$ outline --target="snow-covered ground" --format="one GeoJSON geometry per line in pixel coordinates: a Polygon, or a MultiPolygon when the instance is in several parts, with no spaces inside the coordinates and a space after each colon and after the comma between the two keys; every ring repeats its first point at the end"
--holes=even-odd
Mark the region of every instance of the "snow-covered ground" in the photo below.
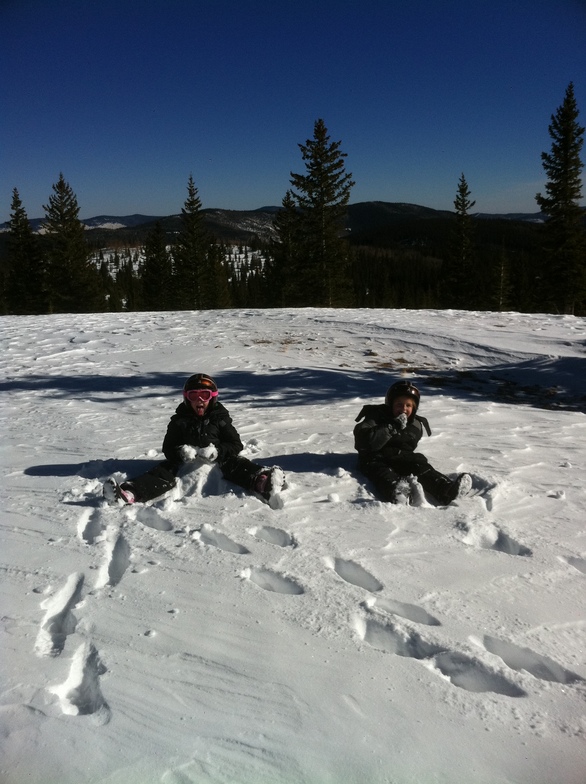
{"type": "Polygon", "coordinates": [[[2,317],[2,470],[0,780],[5,784],[576,784],[586,782],[586,320],[567,316],[451,312],[302,309],[291,310],[2,317]],[[146,506],[106,507],[100,484],[108,476],[134,475],[160,458],[160,444],[185,378],[198,370],[214,376],[252,460],[282,466],[288,478],[284,508],[276,511],[226,482],[208,465],[186,474],[174,495],[146,506]],[[416,380],[433,433],[420,444],[434,466],[451,475],[467,470],[475,478],[472,496],[447,506],[400,507],[379,503],[356,471],[352,435],[355,416],[365,402],[381,402],[388,384],[402,376],[416,380]]]}

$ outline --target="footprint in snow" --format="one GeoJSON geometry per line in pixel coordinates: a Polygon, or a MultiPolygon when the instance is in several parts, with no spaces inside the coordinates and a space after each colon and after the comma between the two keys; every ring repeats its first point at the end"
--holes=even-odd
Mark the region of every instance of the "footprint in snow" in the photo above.
{"type": "Polygon", "coordinates": [[[402,617],[415,623],[431,626],[441,626],[440,621],[421,607],[412,604],[400,602],[390,599],[380,597],[378,598],[369,598],[363,603],[366,608],[373,612],[384,611],[402,617]]]}
{"type": "Polygon", "coordinates": [[[415,632],[408,632],[399,629],[392,624],[384,624],[372,619],[357,619],[356,630],[364,641],[376,649],[396,655],[423,661],[432,671],[436,671],[445,677],[455,686],[474,693],[491,692],[510,697],[519,697],[526,696],[526,692],[500,674],[492,671],[481,662],[464,654],[448,650],[434,643],[428,642],[415,632]]]}
{"type": "Polygon", "coordinates": [[[64,649],[66,638],[76,630],[77,620],[72,611],[81,600],[81,594],[84,581],[84,575],[80,573],[72,573],[63,587],[58,593],[42,602],[41,607],[46,610],[35,644],[35,650],[38,656],[59,656],[64,649]]]}
{"type": "Polygon", "coordinates": [[[97,650],[92,643],[86,642],[79,647],[73,657],[69,675],[66,681],[62,684],[52,687],[50,691],[58,696],[62,712],[67,715],[92,715],[96,724],[107,724],[111,717],[111,711],[102,694],[99,679],[107,671],[101,661],[97,650]]]}
{"type": "Polygon", "coordinates": [[[193,538],[200,541],[204,544],[218,548],[224,551],[242,555],[250,552],[246,547],[234,541],[224,534],[214,529],[208,524],[204,524],[200,530],[194,533],[193,538]]]}
{"type": "Polygon", "coordinates": [[[499,491],[496,484],[476,474],[470,474],[472,481],[472,487],[469,493],[463,499],[459,499],[460,502],[468,498],[479,497],[486,507],[487,511],[492,511],[497,496],[499,491]]]}
{"type": "Polygon", "coordinates": [[[553,499],[561,500],[565,500],[565,491],[563,490],[551,490],[546,493],[546,497],[555,498],[553,499]]]}
{"type": "Polygon", "coordinates": [[[377,592],[383,589],[383,584],[375,577],[360,565],[354,561],[337,558],[333,559],[329,558],[324,559],[327,566],[332,569],[345,581],[356,586],[373,593],[377,592]]]}
{"type": "Polygon", "coordinates": [[[586,559],[578,557],[568,557],[563,559],[571,566],[580,572],[586,575],[586,559]]]}
{"type": "Polygon", "coordinates": [[[265,526],[258,528],[254,528],[249,531],[249,533],[257,538],[280,547],[296,547],[296,541],[290,534],[283,530],[269,526],[265,526]]]}
{"type": "Polygon", "coordinates": [[[261,567],[255,567],[244,571],[243,576],[251,582],[266,591],[290,595],[299,595],[304,593],[304,589],[293,579],[268,569],[261,567]]]}
{"type": "Polygon", "coordinates": [[[449,679],[452,684],[467,691],[476,693],[487,692],[493,692],[504,696],[516,698],[527,696],[525,691],[503,676],[490,670],[478,660],[457,652],[445,651],[434,656],[431,663],[440,673],[449,679]]]}
{"type": "Polygon", "coordinates": [[[96,588],[100,588],[106,586],[115,586],[119,584],[123,577],[130,563],[130,546],[122,534],[118,533],[113,539],[107,543],[107,555],[96,582],[96,588]]]}
{"type": "Polygon", "coordinates": [[[173,529],[173,524],[169,521],[162,517],[158,511],[152,507],[142,507],[137,509],[136,516],[137,521],[150,528],[161,531],[169,531],[173,529]]]}
{"type": "Polygon", "coordinates": [[[462,520],[457,523],[457,528],[465,534],[462,540],[465,544],[477,547],[481,549],[486,549],[493,550],[511,555],[520,556],[532,556],[531,549],[523,545],[490,522],[484,520],[478,521],[468,521],[462,520]]]}
{"type": "Polygon", "coordinates": [[[130,546],[123,536],[119,535],[116,540],[111,554],[108,566],[108,585],[114,586],[120,582],[130,562],[130,546]]]}
{"type": "Polygon", "coordinates": [[[521,647],[509,642],[488,635],[483,637],[482,644],[486,650],[500,657],[509,668],[518,671],[526,671],[538,679],[562,684],[583,683],[584,679],[578,675],[566,669],[548,657],[538,654],[527,648],[521,647]]]}
{"type": "Polygon", "coordinates": [[[79,521],[78,526],[79,535],[86,543],[91,545],[95,543],[97,539],[101,536],[106,527],[104,520],[104,514],[102,510],[97,509],[88,513],[87,510],[82,516],[79,521]]]}

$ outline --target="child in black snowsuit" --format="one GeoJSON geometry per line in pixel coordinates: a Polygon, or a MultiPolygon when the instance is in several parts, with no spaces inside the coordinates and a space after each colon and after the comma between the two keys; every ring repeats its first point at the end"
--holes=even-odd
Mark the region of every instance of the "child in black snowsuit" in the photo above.
{"type": "Polygon", "coordinates": [[[195,374],[187,380],[183,389],[183,401],[177,408],[168,425],[162,448],[166,458],[147,473],[118,484],[112,479],[107,480],[103,487],[104,496],[109,503],[121,502],[125,503],[146,502],[164,494],[175,486],[177,473],[183,464],[199,460],[209,463],[217,463],[226,479],[249,491],[258,493],[272,506],[284,484],[284,476],[280,467],[266,468],[238,455],[244,447],[227,409],[218,400],[218,389],[214,379],[204,374],[195,374]]]}
{"type": "Polygon", "coordinates": [[[431,432],[426,418],[417,415],[420,398],[419,390],[410,382],[398,381],[387,390],[384,404],[364,406],[355,421],[360,423],[354,427],[355,446],[359,455],[358,467],[364,475],[371,479],[381,500],[393,503],[410,503],[411,487],[405,477],[414,476],[426,492],[442,504],[448,504],[456,498],[467,494],[473,485],[469,474],[460,474],[455,480],[451,480],[433,468],[424,455],[414,451],[423,434],[423,426],[430,436],[431,432]]]}

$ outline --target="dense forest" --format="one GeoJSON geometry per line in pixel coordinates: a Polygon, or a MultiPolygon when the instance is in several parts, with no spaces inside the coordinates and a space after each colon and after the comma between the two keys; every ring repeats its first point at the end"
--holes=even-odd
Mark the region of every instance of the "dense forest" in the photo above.
{"type": "Polygon", "coordinates": [[[305,168],[301,173],[291,173],[291,186],[278,209],[259,211],[259,231],[234,221],[230,226],[217,220],[217,211],[204,211],[193,176],[187,181],[187,196],[178,215],[118,230],[87,229],[80,220],[76,195],[61,173],[45,208],[42,231],[34,231],[15,187],[8,230],[0,235],[0,313],[9,314],[135,310],[189,310],[237,307],[259,308],[320,306],[390,308],[433,308],[586,314],[586,209],[581,207],[583,127],[578,124],[578,112],[571,83],[550,125],[551,151],[542,153],[542,165],[547,177],[545,195],[536,194],[543,222],[475,216],[472,192],[463,173],[455,187],[454,212],[441,212],[413,205],[370,202],[351,205],[352,175],[347,171],[340,141],[332,142],[323,119],[315,121],[313,137],[298,145],[305,168]]]}

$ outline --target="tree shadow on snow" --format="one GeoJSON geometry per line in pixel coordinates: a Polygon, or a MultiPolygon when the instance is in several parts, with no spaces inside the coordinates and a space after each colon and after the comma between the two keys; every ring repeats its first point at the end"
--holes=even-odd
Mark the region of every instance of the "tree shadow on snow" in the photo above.
{"type": "MultiPolygon", "coordinates": [[[[387,374],[376,370],[368,371],[336,370],[292,367],[266,371],[262,374],[240,371],[215,372],[213,368],[201,368],[202,372],[210,373],[217,382],[220,389],[220,399],[227,404],[242,400],[253,401],[256,406],[290,406],[296,404],[312,404],[330,401],[346,401],[350,398],[384,393],[387,374]]],[[[0,391],[41,392],[52,398],[75,398],[98,403],[114,402],[131,397],[135,400],[175,396],[179,405],[183,384],[190,373],[162,372],[128,376],[82,375],[69,376],[45,375],[32,375],[0,382],[0,391]]]]}
{"type": "MultiPolygon", "coordinates": [[[[446,393],[464,400],[486,400],[539,407],[549,409],[586,411],[586,358],[557,357],[538,357],[521,363],[502,364],[462,371],[451,368],[441,371],[394,364],[391,359],[367,370],[285,367],[257,373],[248,371],[217,371],[213,368],[195,368],[213,375],[220,389],[220,400],[228,405],[251,403],[258,408],[272,408],[357,402],[357,414],[362,402],[382,402],[388,385],[401,378],[413,378],[426,398],[446,393]]],[[[111,403],[132,398],[135,402],[144,400],[146,413],[149,400],[155,398],[174,398],[180,404],[182,386],[189,372],[162,372],[121,376],[87,375],[58,376],[34,375],[0,382],[0,391],[42,393],[41,397],[60,399],[77,398],[92,403],[111,403]]]]}
{"type": "Polygon", "coordinates": [[[430,395],[447,392],[454,396],[471,400],[481,400],[529,406],[551,410],[581,411],[586,413],[586,358],[566,357],[540,357],[513,364],[503,364],[469,370],[451,370],[439,373],[427,371],[420,373],[424,380],[426,394],[430,395]]]}
{"type": "Polygon", "coordinates": [[[156,461],[151,459],[112,459],[103,460],[94,460],[82,463],[58,464],[50,464],[30,466],[23,471],[25,475],[42,477],[54,476],[58,477],[77,476],[90,479],[109,476],[117,472],[134,476],[142,474],[152,468],[156,461]]]}

